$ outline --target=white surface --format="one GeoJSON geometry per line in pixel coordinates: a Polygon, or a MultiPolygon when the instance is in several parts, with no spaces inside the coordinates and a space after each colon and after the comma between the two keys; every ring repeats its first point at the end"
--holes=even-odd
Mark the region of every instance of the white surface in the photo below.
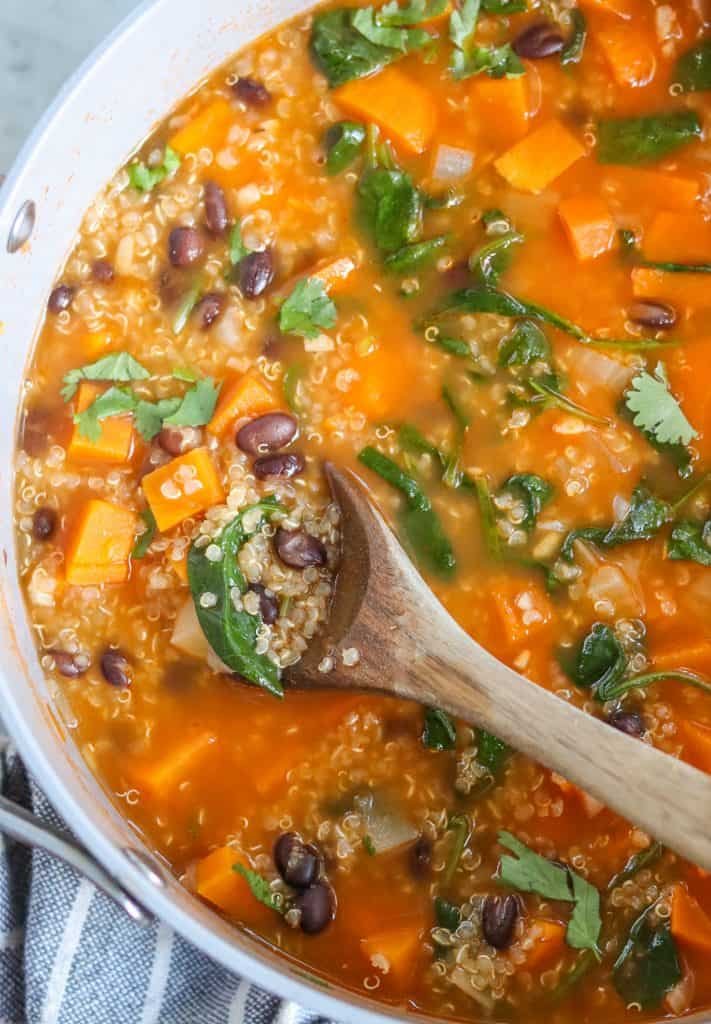
{"type": "Polygon", "coordinates": [[[137,0],[0,0],[0,173],[7,171],[21,144],[63,82],[100,39],[104,36],[137,4],[137,0]]]}

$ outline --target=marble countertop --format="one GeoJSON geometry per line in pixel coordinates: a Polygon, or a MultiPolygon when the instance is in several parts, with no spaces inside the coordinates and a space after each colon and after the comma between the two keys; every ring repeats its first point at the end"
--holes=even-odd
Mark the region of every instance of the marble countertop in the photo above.
{"type": "Polygon", "coordinates": [[[24,140],[63,82],[97,43],[131,10],[138,4],[139,0],[0,0],[0,172],[8,168],[24,140]]]}

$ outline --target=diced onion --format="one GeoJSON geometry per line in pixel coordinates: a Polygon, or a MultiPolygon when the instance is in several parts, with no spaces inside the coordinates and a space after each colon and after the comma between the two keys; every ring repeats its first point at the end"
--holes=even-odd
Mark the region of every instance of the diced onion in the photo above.
{"type": "Polygon", "coordinates": [[[474,154],[468,150],[441,144],[437,150],[434,164],[433,177],[439,181],[449,181],[458,180],[470,174],[473,168],[474,154]]]}
{"type": "Polygon", "coordinates": [[[171,638],[171,643],[185,654],[201,659],[207,659],[209,649],[209,645],[200,625],[196,614],[192,597],[188,597],[178,613],[171,638]]]}
{"type": "Polygon", "coordinates": [[[635,368],[625,364],[614,358],[592,348],[586,347],[582,343],[570,352],[570,361],[575,371],[575,375],[579,382],[579,389],[584,395],[595,392],[602,388],[612,391],[617,394],[625,389],[635,372],[635,368]]]}

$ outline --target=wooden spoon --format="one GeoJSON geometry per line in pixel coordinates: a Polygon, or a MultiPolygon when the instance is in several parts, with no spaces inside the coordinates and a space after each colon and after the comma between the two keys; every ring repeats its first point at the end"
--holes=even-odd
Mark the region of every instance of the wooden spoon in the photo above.
{"type": "Polygon", "coordinates": [[[596,719],[509,669],[475,642],[456,624],[425,583],[355,476],[328,464],[325,470],[342,514],[342,557],[330,618],[324,633],[312,643],[301,661],[290,672],[290,682],[297,686],[362,690],[389,694],[441,709],[485,728],[534,760],[554,770],[692,862],[711,870],[711,777],[596,719]],[[325,671],[324,658],[333,660],[331,671],[325,671]]]}

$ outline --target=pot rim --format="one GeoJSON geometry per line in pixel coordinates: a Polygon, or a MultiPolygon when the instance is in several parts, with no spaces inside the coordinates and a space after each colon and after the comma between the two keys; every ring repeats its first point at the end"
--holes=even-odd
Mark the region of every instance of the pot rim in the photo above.
{"type": "MultiPolygon", "coordinates": [[[[301,965],[275,950],[271,952],[281,960],[283,966],[272,966],[259,957],[261,943],[244,929],[234,928],[239,940],[247,949],[224,940],[214,929],[193,918],[174,901],[169,892],[151,883],[144,870],[126,858],[84,808],[79,787],[74,791],[63,783],[59,774],[54,771],[52,757],[33,733],[9,679],[3,672],[0,679],[3,696],[2,717],[8,733],[32,775],[40,781],[43,792],[74,834],[98,861],[136,900],[187,940],[247,982],[264,988],[281,998],[298,1003],[301,1007],[338,1020],[345,1019],[351,1024],[389,1024],[393,1021],[420,1018],[419,1014],[375,1004],[374,1000],[332,984],[335,995],[318,986],[319,977],[299,979],[290,972],[290,966],[296,969],[301,965]]],[[[142,0],[122,21],[96,45],[62,85],[22,145],[0,188],[0,223],[19,208],[25,197],[22,190],[24,176],[53,123],[82,87],[87,76],[113,48],[139,29],[143,21],[155,15],[158,8],[169,8],[171,0],[142,0]]],[[[7,553],[7,572],[16,579],[15,550],[7,553]]],[[[38,325],[33,324],[33,340],[38,325]]],[[[24,678],[21,686],[29,685],[24,678]]],[[[19,405],[15,395],[16,412],[19,405]]]]}

